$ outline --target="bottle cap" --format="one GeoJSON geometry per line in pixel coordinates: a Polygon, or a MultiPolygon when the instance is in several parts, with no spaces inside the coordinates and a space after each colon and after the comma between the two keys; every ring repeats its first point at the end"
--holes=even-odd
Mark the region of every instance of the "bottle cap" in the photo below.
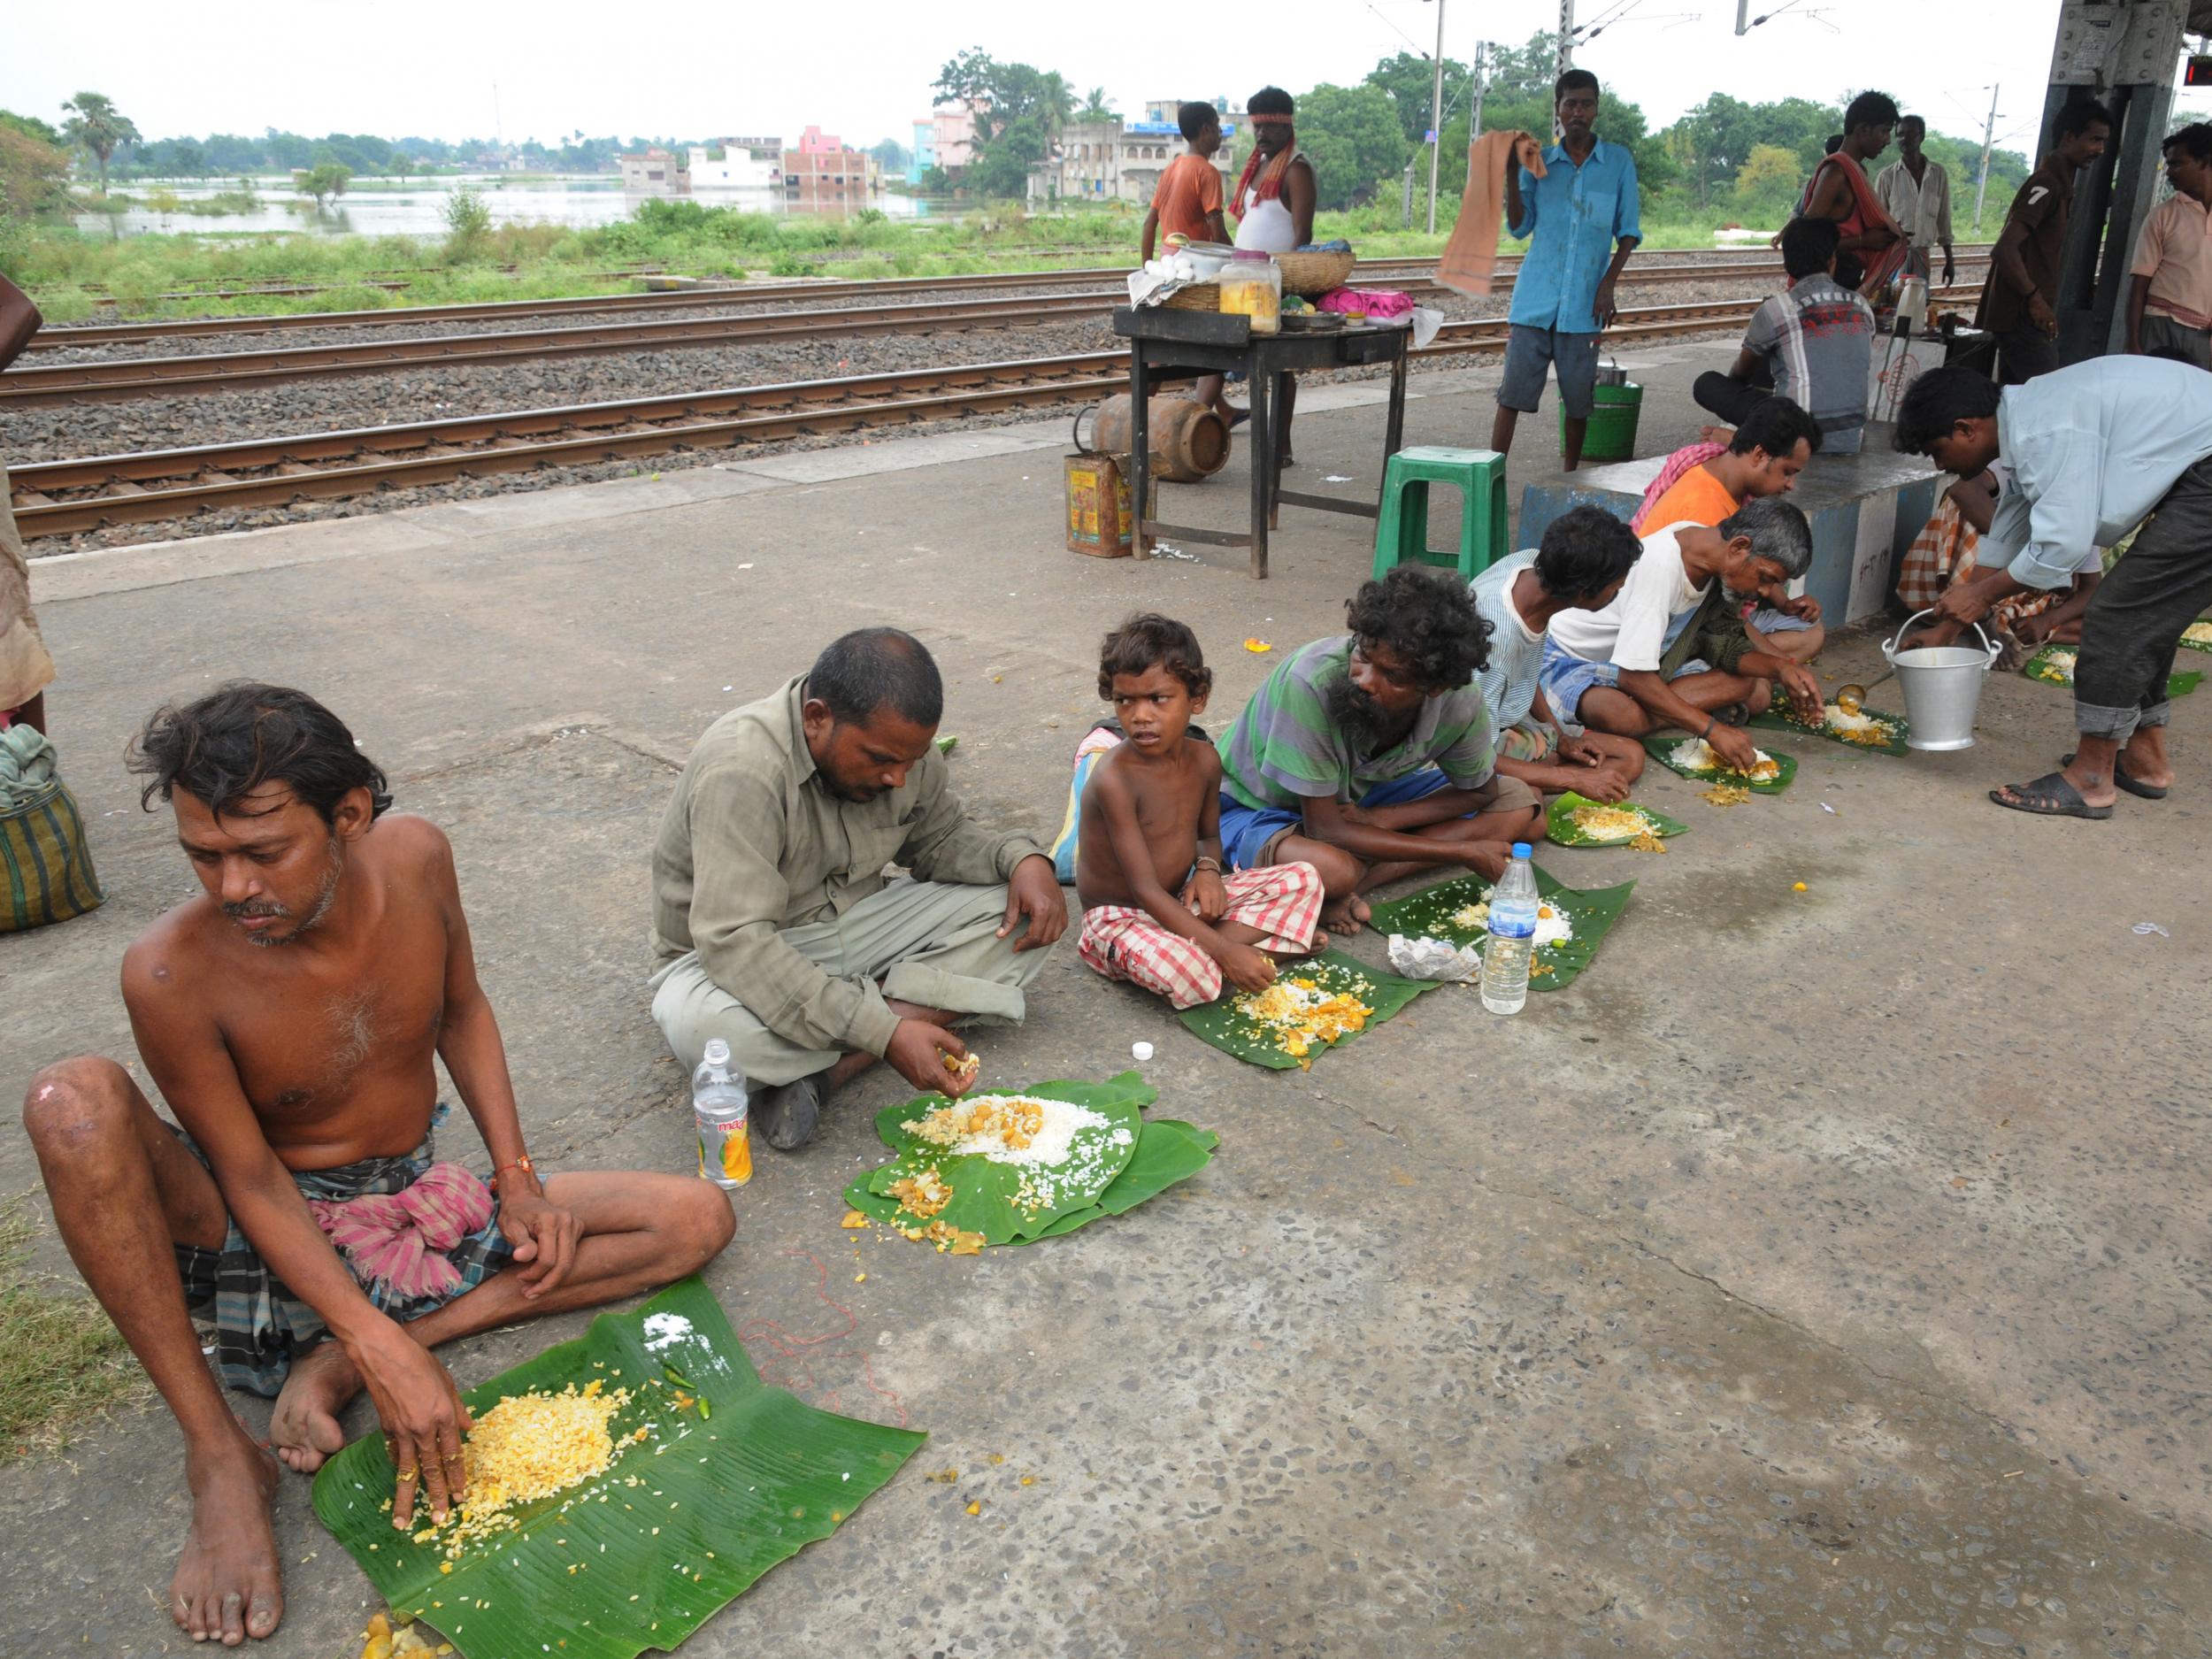
{"type": "Polygon", "coordinates": [[[1511,852],[1513,858],[1528,858],[1532,856],[1532,849],[1530,843],[1517,841],[1512,844],[1511,852]]]}
{"type": "Polygon", "coordinates": [[[731,1053],[727,1041],[718,1037],[708,1040],[703,1050],[703,1059],[706,1064],[719,1066],[728,1064],[731,1053]]]}

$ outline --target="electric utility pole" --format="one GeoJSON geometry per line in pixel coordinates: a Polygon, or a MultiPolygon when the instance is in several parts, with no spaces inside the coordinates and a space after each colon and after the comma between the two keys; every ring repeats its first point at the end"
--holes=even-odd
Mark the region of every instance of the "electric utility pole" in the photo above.
{"type": "Polygon", "coordinates": [[[1981,232],[1983,215],[1993,138],[1994,123],[1998,118],[1997,104],[1998,86],[1993,84],[1991,106],[1985,134],[1985,143],[1981,157],[1975,214],[1975,233],[1978,235],[1981,232]]]}
{"type": "Polygon", "coordinates": [[[1441,101],[1443,93],[1445,0],[1435,0],[1438,10],[1437,43],[1433,58],[1432,91],[1429,140],[1431,157],[1426,227],[1428,234],[1433,234],[1436,227],[1436,204],[1440,152],[1441,124],[1441,101]]]}
{"type": "Polygon", "coordinates": [[[1561,0],[1555,66],[1555,73],[1563,74],[1572,65],[1575,7],[1574,0],[1561,0]]]}
{"type": "Polygon", "coordinates": [[[1482,109],[1487,87],[1486,55],[1487,42],[1479,42],[1473,65],[1473,77],[1471,85],[1471,139],[1479,136],[1482,109]]]}

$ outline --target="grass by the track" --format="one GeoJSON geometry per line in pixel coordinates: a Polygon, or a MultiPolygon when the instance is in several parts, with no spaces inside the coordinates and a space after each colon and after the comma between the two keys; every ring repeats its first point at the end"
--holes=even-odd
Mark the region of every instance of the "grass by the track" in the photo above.
{"type": "MultiPolygon", "coordinates": [[[[946,276],[1134,264],[1142,211],[1127,204],[1031,216],[1013,207],[982,207],[956,219],[909,219],[864,215],[836,219],[742,212],[684,201],[646,204],[633,219],[588,229],[528,224],[497,227],[464,250],[438,237],[222,234],[218,219],[191,232],[119,238],[44,227],[8,238],[4,264],[53,322],[328,311],[579,296],[634,291],[634,279],[606,274],[615,267],[655,265],[672,273],[712,277],[869,279],[946,276]],[[195,291],[276,286],[311,286],[312,293],[214,297],[195,291]]],[[[1432,257],[1440,251],[1457,204],[1440,203],[1438,234],[1400,228],[1398,203],[1318,216],[1316,238],[1347,237],[1366,258],[1432,257]]],[[[1713,223],[1647,223],[1647,248],[1711,248],[1713,223]]]]}

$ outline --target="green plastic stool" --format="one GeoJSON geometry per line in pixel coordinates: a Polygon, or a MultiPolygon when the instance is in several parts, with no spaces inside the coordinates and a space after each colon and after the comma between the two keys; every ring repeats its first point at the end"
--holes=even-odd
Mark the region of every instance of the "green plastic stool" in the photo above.
{"type": "Polygon", "coordinates": [[[1470,581],[1509,550],[1506,457],[1494,451],[1442,447],[1415,447],[1399,450],[1388,459],[1379,513],[1372,575],[1378,580],[1400,563],[1421,563],[1455,569],[1470,581]],[[1429,491],[1433,483],[1455,484],[1462,492],[1461,529],[1457,551],[1435,552],[1427,549],[1429,491]]]}

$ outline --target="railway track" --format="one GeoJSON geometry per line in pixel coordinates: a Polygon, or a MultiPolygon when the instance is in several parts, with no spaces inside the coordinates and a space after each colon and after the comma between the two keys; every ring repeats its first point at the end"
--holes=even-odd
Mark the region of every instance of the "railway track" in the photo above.
{"type": "MultiPolygon", "coordinates": [[[[938,293],[985,294],[996,290],[1079,283],[1119,288],[1129,273],[1115,266],[1052,271],[844,281],[817,280],[684,290],[329,312],[309,312],[56,326],[42,330],[30,342],[27,360],[43,351],[304,329],[431,326],[472,321],[564,319],[594,314],[651,315],[737,305],[878,299],[938,293]]],[[[1780,265],[1769,259],[1640,261],[1629,268],[1629,287],[1708,280],[1779,280],[1780,265]]],[[[1433,285],[1435,258],[1369,260],[1356,268],[1356,281],[1433,285]]],[[[1987,257],[1986,248],[1962,250],[1962,268],[1983,269],[1987,257]]],[[[1501,273],[1509,277],[1518,268],[1518,257],[1510,255],[1500,262],[1501,273]]]]}
{"type": "MultiPolygon", "coordinates": [[[[0,408],[50,406],[186,395],[314,379],[689,347],[726,347],[866,336],[1036,326],[1095,319],[1124,296],[1125,289],[1103,288],[1069,293],[760,312],[737,315],[657,317],[474,334],[430,334],[362,342],[323,343],[162,357],[107,358],[20,365],[0,376],[0,408]]],[[[1716,267],[1696,267],[1695,276],[1712,280],[1716,267]]],[[[1417,278],[1409,285],[1425,293],[1435,285],[1417,278]]]]}
{"type": "MultiPolygon", "coordinates": [[[[724,389],[21,465],[11,472],[16,522],[27,537],[66,534],[110,526],[172,520],[211,509],[277,506],[553,465],[577,465],[971,416],[1056,407],[1102,396],[1126,387],[1127,353],[1107,351],[724,389]]],[[[1756,302],[1725,301],[1624,310],[1609,334],[1613,339],[1640,339],[1740,327],[1756,302]]],[[[1509,326],[1502,319],[1448,322],[1432,343],[1414,352],[1422,358],[1502,352],[1509,326]]]]}

